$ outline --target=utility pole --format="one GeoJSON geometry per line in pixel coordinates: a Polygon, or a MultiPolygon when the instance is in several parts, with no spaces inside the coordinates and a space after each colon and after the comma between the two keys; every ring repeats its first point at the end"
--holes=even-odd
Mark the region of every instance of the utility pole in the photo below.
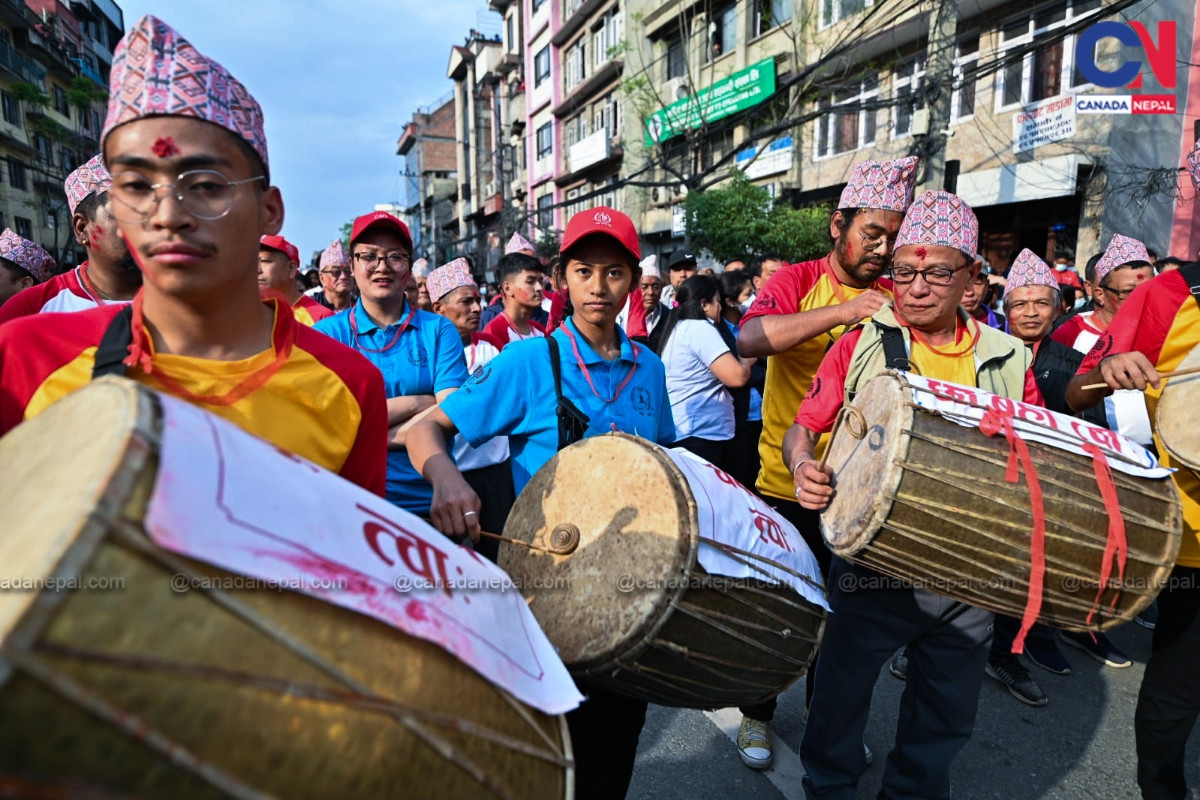
{"type": "Polygon", "coordinates": [[[922,90],[928,111],[928,130],[917,146],[924,164],[924,177],[919,188],[923,190],[943,190],[945,178],[946,148],[950,118],[956,45],[957,5],[953,0],[933,0],[926,59],[926,72],[922,90]]]}

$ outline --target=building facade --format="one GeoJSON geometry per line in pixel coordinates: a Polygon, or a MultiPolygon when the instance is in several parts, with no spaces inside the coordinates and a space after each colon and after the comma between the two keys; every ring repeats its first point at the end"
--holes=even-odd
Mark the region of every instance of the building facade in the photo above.
{"type": "MultiPolygon", "coordinates": [[[[405,205],[401,213],[413,235],[414,257],[424,257],[439,264],[443,227],[456,217],[457,184],[458,166],[455,97],[451,94],[428,107],[416,110],[397,142],[397,154],[404,159],[405,205]]],[[[458,239],[456,224],[453,239],[458,239]]]]}

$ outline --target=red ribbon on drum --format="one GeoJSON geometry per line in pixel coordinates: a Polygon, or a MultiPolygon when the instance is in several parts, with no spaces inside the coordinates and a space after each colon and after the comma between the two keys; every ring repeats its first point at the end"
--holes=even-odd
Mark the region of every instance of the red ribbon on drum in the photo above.
{"type": "MultiPolygon", "coordinates": [[[[1085,443],[1082,448],[1092,457],[1096,479],[1109,521],[1105,549],[1099,577],[1099,587],[1093,607],[1085,620],[1089,625],[1101,605],[1101,600],[1112,572],[1113,558],[1117,563],[1117,575],[1118,585],[1123,582],[1128,552],[1125,524],[1121,513],[1115,480],[1109,464],[1103,450],[1095,444],[1085,443]]],[[[1120,594],[1119,587],[1113,596],[1110,610],[1115,610],[1120,594]]]]}
{"type": "Polygon", "coordinates": [[[1035,467],[1027,445],[1013,427],[1013,410],[992,407],[985,412],[979,426],[980,430],[989,437],[1003,432],[1010,449],[1005,480],[1010,483],[1017,483],[1020,478],[1020,470],[1024,470],[1030,495],[1033,528],[1031,533],[1029,590],[1020,628],[1014,639],[1011,652],[1017,654],[1023,652],[1026,635],[1035,623],[1040,612],[1043,599],[1045,569],[1045,513],[1042,491],[1035,467]]]}

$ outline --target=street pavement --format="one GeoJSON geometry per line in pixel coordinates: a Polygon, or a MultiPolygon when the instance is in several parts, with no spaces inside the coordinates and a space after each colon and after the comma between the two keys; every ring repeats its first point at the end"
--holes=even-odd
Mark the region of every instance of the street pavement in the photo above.
{"type": "MultiPolygon", "coordinates": [[[[1019,702],[999,683],[985,675],[974,735],[953,765],[953,788],[957,800],[1020,800],[1038,798],[1056,800],[1130,800],[1137,798],[1133,713],[1145,661],[1149,654],[1151,632],[1131,623],[1110,632],[1110,638],[1134,660],[1133,667],[1117,670],[1100,664],[1075,648],[1061,646],[1074,669],[1070,676],[1055,676],[1024,661],[1049,697],[1049,705],[1037,709],[1019,702]]],[[[742,765],[733,742],[741,716],[735,708],[706,712],[652,706],[640,740],[638,758],[628,797],[632,800],[695,800],[744,798],[779,800],[803,797],[798,747],[803,731],[803,679],[782,695],[775,721],[775,767],[759,773],[742,765]]],[[[874,800],[880,788],[884,763],[894,737],[896,716],[903,685],[884,666],[878,681],[865,738],[876,759],[859,783],[859,800],[874,800]]],[[[1188,780],[1193,800],[1200,800],[1200,736],[1194,735],[1189,744],[1188,780]]]]}

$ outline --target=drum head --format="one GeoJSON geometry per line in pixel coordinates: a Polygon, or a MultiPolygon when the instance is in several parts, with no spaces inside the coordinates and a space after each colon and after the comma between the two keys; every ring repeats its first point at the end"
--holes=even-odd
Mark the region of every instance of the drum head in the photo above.
{"type": "Polygon", "coordinates": [[[526,597],[533,613],[566,664],[583,666],[616,655],[641,642],[664,619],[667,605],[687,588],[687,570],[695,562],[697,521],[695,504],[684,478],[665,453],[643,439],[621,434],[589,438],[560,451],[536,473],[515,502],[505,527],[505,536],[549,548],[554,529],[569,524],[579,530],[579,545],[570,555],[556,555],[502,543],[499,561],[526,597]]]}
{"type": "Polygon", "coordinates": [[[822,533],[828,546],[839,556],[849,556],[867,547],[888,518],[903,471],[901,464],[902,448],[907,449],[906,433],[911,429],[913,409],[904,403],[911,395],[900,378],[889,373],[871,379],[856,396],[851,406],[863,415],[866,425],[866,436],[855,438],[855,424],[850,420],[844,422],[829,445],[827,463],[834,472],[835,495],[830,505],[821,516],[822,533]]]}
{"type": "MultiPolygon", "coordinates": [[[[97,539],[107,527],[106,515],[112,517],[122,508],[134,488],[136,479],[150,454],[147,448],[132,436],[139,426],[150,424],[149,394],[135,383],[120,377],[95,382],[61,400],[36,417],[19,425],[0,440],[0,484],[8,487],[4,524],[0,533],[0,575],[9,579],[43,578],[60,572],[70,577],[86,558],[63,558],[89,530],[97,539]]],[[[5,637],[39,593],[34,591],[0,592],[0,640],[5,637]]]]}
{"type": "MultiPolygon", "coordinates": [[[[1200,471],[1200,428],[1192,416],[1200,406],[1200,374],[1167,379],[1156,409],[1156,430],[1165,450],[1173,460],[1195,471],[1200,471]]],[[[1200,345],[1193,348],[1178,366],[1178,370],[1200,368],[1200,345]]]]}

